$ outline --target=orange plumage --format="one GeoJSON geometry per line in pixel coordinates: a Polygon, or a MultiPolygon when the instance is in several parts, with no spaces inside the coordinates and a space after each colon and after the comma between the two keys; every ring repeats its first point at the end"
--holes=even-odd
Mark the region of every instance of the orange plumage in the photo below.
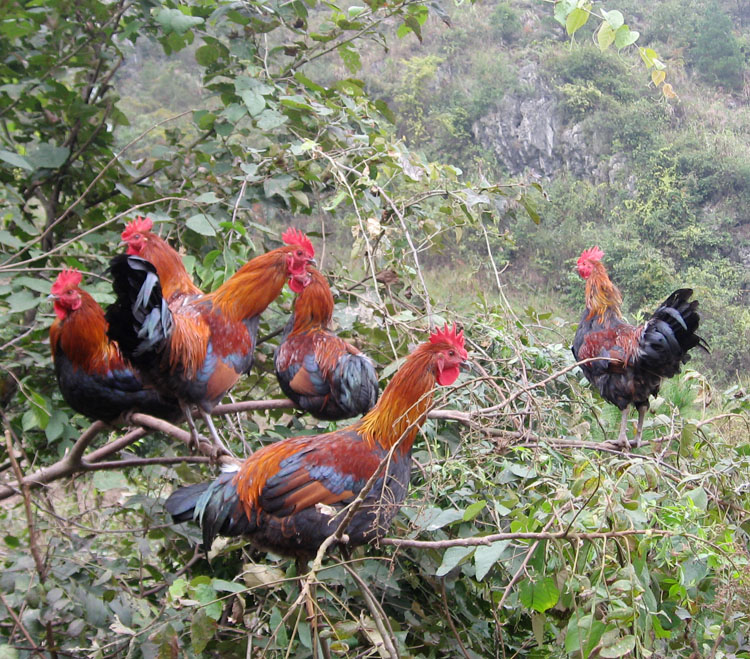
{"type": "Polygon", "coordinates": [[[335,531],[341,519],[337,514],[356,497],[397,443],[396,448],[345,531],[350,547],[382,536],[406,495],[411,467],[411,448],[431,404],[434,386],[453,384],[468,356],[464,348],[463,334],[446,328],[433,333],[432,339],[416,348],[394,376],[376,405],[361,419],[349,427],[321,435],[292,438],[267,445],[245,460],[236,473],[225,472],[216,481],[177,489],[165,505],[176,521],[198,520],[203,529],[204,543],[208,548],[216,535],[248,535],[256,545],[287,555],[304,557],[314,554],[324,539],[335,531]]]}
{"type": "Polygon", "coordinates": [[[320,419],[337,420],[353,417],[367,412],[376,403],[378,395],[378,380],[372,361],[355,347],[333,334],[330,329],[334,306],[333,295],[325,278],[317,269],[310,267],[303,276],[290,279],[290,286],[297,294],[293,314],[286,327],[280,345],[275,354],[275,371],[282,389],[293,401],[297,407],[320,419]]]}
{"type": "Polygon", "coordinates": [[[94,420],[113,421],[127,412],[138,411],[169,419],[179,417],[179,408],[176,399],[162,396],[155,390],[144,385],[139,373],[122,355],[117,344],[107,337],[108,324],[103,311],[90,294],[80,288],[81,274],[75,270],[63,269],[53,285],[51,293],[57,318],[50,327],[50,345],[58,383],[65,400],[75,410],[94,420]]]}
{"type": "Polygon", "coordinates": [[[117,300],[107,312],[110,337],[118,341],[123,352],[159,390],[174,393],[179,399],[195,437],[189,405],[198,405],[217,445],[221,445],[208,413],[252,365],[260,313],[279,295],[287,279],[303,272],[315,253],[305,234],[290,230],[284,233],[285,245],[252,259],[216,290],[210,294],[176,295],[169,301],[165,298],[155,266],[140,257],[124,255],[113,258],[111,266],[117,300]]]}
{"type": "Polygon", "coordinates": [[[621,311],[622,297],[618,289],[610,279],[601,259],[605,254],[597,247],[583,251],[577,262],[578,273],[586,281],[585,294],[586,305],[573,342],[572,350],[577,361],[596,357],[601,359],[581,365],[584,375],[598,390],[604,399],[617,406],[622,412],[620,431],[617,442],[623,446],[630,446],[626,435],[627,413],[630,405],[638,409],[639,417],[633,446],[639,444],[649,397],[657,395],[662,379],[678,374],[682,365],[690,358],[688,351],[697,345],[707,351],[705,341],[696,334],[700,319],[697,311],[698,301],[690,301],[692,289],[680,289],[671,294],[646,322],[635,327],[623,320],[621,311]]]}
{"type": "Polygon", "coordinates": [[[199,295],[203,292],[195,285],[187,271],[179,254],[167,241],[151,231],[153,224],[151,218],[138,216],[135,220],[131,221],[122,232],[121,237],[123,242],[127,244],[126,254],[138,256],[152,263],[155,267],[161,283],[163,296],[168,302],[172,301],[175,295],[199,295]]]}

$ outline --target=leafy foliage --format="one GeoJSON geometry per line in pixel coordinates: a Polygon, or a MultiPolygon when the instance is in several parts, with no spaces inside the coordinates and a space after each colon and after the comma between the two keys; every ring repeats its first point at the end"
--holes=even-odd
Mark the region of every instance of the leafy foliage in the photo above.
{"type": "MultiPolygon", "coordinates": [[[[664,388],[643,433],[649,443],[634,456],[615,452],[601,442],[614,436],[620,416],[583,384],[567,347],[570,324],[530,305],[520,314],[504,300],[503,258],[533,254],[573,306],[581,286],[566,271],[570,236],[595,242],[594,219],[615,208],[614,219],[635,218],[669,248],[667,260],[632,247],[625,220],[602,246],[618,258],[612,273],[655,297],[686,251],[726,249],[701,230],[695,200],[711,193],[687,173],[699,156],[689,140],[646,156],[635,196],[565,178],[547,187],[546,222],[537,230],[542,186],[478,182],[414,149],[411,127],[421,125],[427,137],[464,143],[473,122],[511,82],[515,64],[485,56],[468,105],[454,87],[446,101],[442,133],[420,111],[453,51],[408,59],[419,86],[402,77],[392,89],[413,113],[394,113],[358,75],[369,62],[368,45],[429,41],[428,6],[407,2],[341,7],[327,3],[196,3],[145,5],[48,1],[43,6],[13,5],[0,25],[0,115],[7,130],[0,132],[0,349],[3,355],[0,400],[7,445],[20,470],[28,473],[63,460],[89,423],[66,408],[55,385],[45,339],[52,314],[44,299],[56,269],[66,263],[86,271],[85,285],[102,304],[113,299],[105,273],[125,217],[146,212],[160,224],[203,289],[215,288],[249,258],[275,244],[280,227],[293,221],[312,234],[335,286],[338,328],[378,361],[384,382],[431,321],[458,320],[465,328],[477,367],[440,401],[445,417],[429,419],[418,442],[411,492],[387,542],[355,553],[353,575],[332,555],[315,575],[325,635],[334,654],[384,654],[387,638],[402,656],[685,656],[721,651],[747,657],[747,569],[748,393],[739,384],[720,393],[694,370],[664,388]],[[120,98],[130,80],[120,61],[159,49],[167,55],[162,70],[140,61],[159,92],[120,98]],[[678,204],[695,221],[686,226],[671,222],[667,204],[678,204]],[[192,56],[202,72],[199,84],[183,70],[192,56]]],[[[295,565],[239,541],[219,541],[203,556],[196,527],[170,525],[161,504],[172,487],[208,477],[174,439],[151,432],[118,453],[124,464],[91,460],[84,471],[11,500],[16,465],[2,460],[3,575],[0,579],[0,656],[30,656],[37,649],[62,656],[307,656],[313,645],[302,608],[293,606],[298,590],[295,565]]],[[[237,452],[313,429],[314,423],[278,409],[226,416],[221,426],[237,452]]],[[[260,346],[257,369],[232,393],[238,400],[279,396],[271,374],[271,343],[260,346]]],[[[590,72],[563,83],[597,90],[608,102],[634,102],[625,83],[590,72]]],[[[502,4],[490,27],[513,44],[527,17],[502,4]]],[[[731,306],[741,273],[717,260],[727,299],[708,298],[712,316],[731,306]]],[[[263,319],[261,336],[284,325],[292,301],[288,290],[263,319]]],[[[717,327],[706,334],[731,364],[744,358],[717,327]]],[[[613,132],[612,149],[652,127],[648,118],[613,132]]],[[[443,46],[458,49],[473,36],[457,30],[443,46]]],[[[732,165],[734,192],[744,190],[739,158],[732,165]]],[[[124,430],[106,429],[102,449],[123,438],[124,430]]],[[[581,66],[595,56],[573,51],[581,66]]],[[[704,165],[717,179],[726,170],[704,165]]]]}

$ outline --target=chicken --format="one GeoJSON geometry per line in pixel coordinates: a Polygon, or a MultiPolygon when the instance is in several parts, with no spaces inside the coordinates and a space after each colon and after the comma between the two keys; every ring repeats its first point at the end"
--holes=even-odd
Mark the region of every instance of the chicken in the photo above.
{"type": "Polygon", "coordinates": [[[633,326],[623,320],[620,307],[622,302],[620,291],[611,281],[601,260],[605,253],[597,247],[583,251],[577,262],[578,273],[586,282],[585,294],[586,308],[577,329],[572,348],[574,358],[579,361],[599,356],[603,359],[581,364],[584,375],[598,390],[603,398],[623,411],[617,444],[623,447],[640,445],[644,418],[649,405],[649,396],[657,396],[662,380],[679,374],[681,366],[690,359],[689,351],[697,346],[708,352],[707,343],[696,333],[699,324],[698,301],[690,301],[693,291],[689,289],[680,289],[671,294],[643,325],[633,326]],[[632,405],[639,413],[635,438],[630,444],[626,434],[628,409],[632,405]]]}
{"type": "Polygon", "coordinates": [[[347,342],[331,333],[328,328],[332,319],[334,304],[332,293],[325,277],[315,268],[309,266],[307,279],[300,277],[290,279],[289,285],[297,294],[293,314],[285,328],[281,343],[275,354],[275,371],[282,390],[301,409],[322,420],[340,420],[367,413],[377,401],[379,391],[377,375],[372,360],[347,342]]]}
{"type": "Polygon", "coordinates": [[[267,445],[246,459],[237,470],[222,473],[216,481],[179,488],[167,499],[166,508],[176,522],[195,520],[202,526],[204,547],[209,548],[215,535],[247,535],[256,546],[284,555],[305,559],[313,556],[327,537],[335,533],[341,521],[341,511],[355,499],[370,478],[379,470],[379,476],[345,529],[347,546],[352,547],[373,541],[383,535],[407,493],[411,467],[411,449],[431,403],[435,385],[451,385],[468,357],[462,332],[446,327],[432,333],[429,340],[416,348],[393,377],[375,407],[349,427],[321,435],[291,438],[267,445]]]}
{"type": "Polygon", "coordinates": [[[79,287],[82,279],[81,273],[73,269],[63,269],[52,286],[51,293],[57,318],[50,327],[50,345],[58,384],[65,400],[73,409],[93,420],[101,420],[109,423],[136,411],[171,420],[180,418],[180,410],[177,399],[159,394],[155,389],[144,385],[139,373],[122,355],[117,344],[107,338],[107,323],[103,310],[90,295],[79,287]]]}
{"type": "Polygon", "coordinates": [[[167,241],[151,231],[153,224],[151,218],[138,216],[135,220],[131,221],[121,234],[122,241],[127,245],[126,254],[138,256],[152,263],[155,267],[161,284],[163,297],[168,303],[172,303],[176,295],[201,295],[202,291],[195,285],[184,266],[181,256],[167,241]]]}
{"type": "Polygon", "coordinates": [[[199,439],[189,406],[196,405],[208,427],[217,451],[228,453],[220,438],[208,413],[252,366],[260,315],[280,293],[288,278],[305,275],[308,262],[313,262],[314,250],[308,238],[299,230],[289,229],[282,236],[285,245],[252,259],[216,290],[208,294],[179,296],[169,305],[164,297],[156,268],[148,261],[136,256],[118,255],[110,264],[117,301],[107,310],[110,337],[118,342],[123,352],[156,388],[176,396],[187,419],[196,445],[199,439]]]}

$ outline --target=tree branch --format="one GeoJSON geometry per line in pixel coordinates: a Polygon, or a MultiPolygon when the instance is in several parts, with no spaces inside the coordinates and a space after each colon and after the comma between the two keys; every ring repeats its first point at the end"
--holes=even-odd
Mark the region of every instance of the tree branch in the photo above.
{"type": "Polygon", "coordinates": [[[384,538],[380,540],[380,544],[401,547],[406,547],[422,549],[442,549],[459,546],[463,547],[484,546],[503,540],[555,540],[559,539],[589,541],[599,539],[607,539],[640,535],[651,536],[665,536],[670,537],[684,535],[678,532],[656,529],[629,529],[631,530],[600,532],[516,532],[491,534],[486,536],[434,541],[425,541],[397,538],[384,538]]]}

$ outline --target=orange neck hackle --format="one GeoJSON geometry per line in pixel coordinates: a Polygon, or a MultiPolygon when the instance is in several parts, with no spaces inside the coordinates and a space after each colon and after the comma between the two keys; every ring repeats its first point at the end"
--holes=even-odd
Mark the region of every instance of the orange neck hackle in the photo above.
{"type": "Polygon", "coordinates": [[[199,295],[203,292],[195,285],[187,271],[180,255],[165,239],[151,231],[153,224],[151,218],[138,216],[129,223],[121,235],[122,240],[128,245],[126,253],[143,258],[153,264],[157,271],[161,284],[163,297],[169,302],[175,294],[199,295]]]}
{"type": "Polygon", "coordinates": [[[609,311],[615,314],[618,319],[622,317],[621,309],[622,299],[620,291],[610,279],[604,265],[599,261],[591,262],[592,270],[586,281],[585,296],[586,306],[589,311],[588,320],[598,315],[599,323],[603,321],[605,314],[609,311]]]}
{"type": "MultiPolygon", "coordinates": [[[[277,298],[290,275],[294,274],[289,270],[297,268],[294,253],[299,249],[299,245],[285,245],[254,258],[245,264],[228,280],[212,293],[206,296],[213,302],[214,307],[232,321],[241,321],[261,313],[277,298]]],[[[304,268],[309,259],[305,259],[304,268]]]]}
{"type": "Polygon", "coordinates": [[[162,288],[162,295],[168,302],[175,294],[198,295],[203,293],[194,283],[186,269],[179,253],[170,246],[164,239],[154,234],[150,234],[141,253],[141,257],[151,262],[156,268],[162,288]]]}
{"type": "Polygon", "coordinates": [[[73,310],[69,310],[63,318],[56,319],[50,328],[50,346],[54,357],[58,348],[64,352],[76,367],[83,367],[87,372],[104,374],[113,367],[121,366],[124,362],[117,345],[109,340],[107,336],[108,325],[102,309],[92,296],[85,291],[78,289],[80,304],[73,310]]]}
{"type": "Polygon", "coordinates": [[[450,329],[447,325],[442,329],[434,330],[428,341],[420,345],[410,354],[386,387],[376,405],[360,421],[360,433],[369,446],[374,447],[376,443],[388,450],[400,440],[400,451],[405,454],[409,452],[431,405],[436,384],[450,385],[458,376],[458,367],[466,362],[468,355],[464,347],[463,331],[457,332],[455,325],[450,329]]]}
{"type": "Polygon", "coordinates": [[[333,315],[334,301],[330,287],[324,275],[314,268],[309,266],[310,281],[298,295],[294,305],[294,322],[291,335],[299,334],[317,328],[328,328],[333,315]]]}

